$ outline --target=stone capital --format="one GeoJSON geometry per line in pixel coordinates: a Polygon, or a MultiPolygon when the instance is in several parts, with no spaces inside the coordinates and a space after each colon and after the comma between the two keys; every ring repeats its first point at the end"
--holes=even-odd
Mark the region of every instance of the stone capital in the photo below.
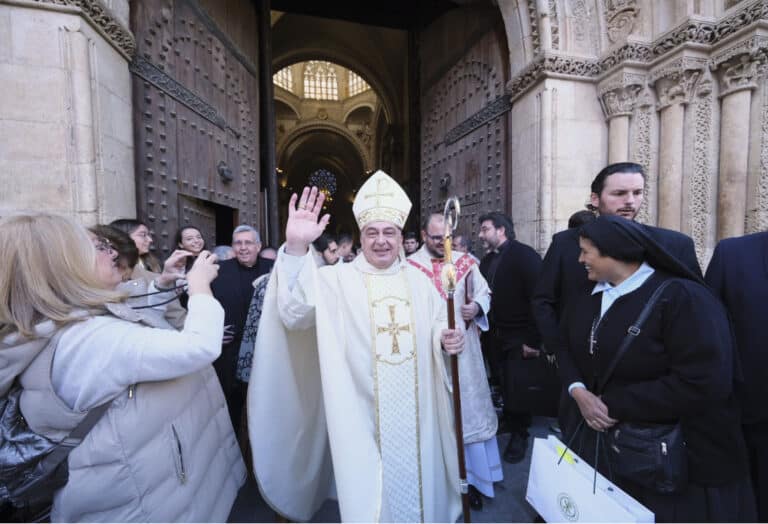
{"type": "Polygon", "coordinates": [[[752,35],[728,46],[720,49],[712,55],[712,69],[716,71],[720,83],[721,97],[746,89],[752,90],[756,88],[758,78],[766,65],[766,55],[768,51],[768,35],[762,34],[752,34],[752,35]]]}
{"type": "Polygon", "coordinates": [[[601,105],[607,121],[618,116],[630,116],[638,99],[638,95],[642,89],[641,85],[634,84],[629,86],[619,87],[605,92],[601,94],[600,99],[601,105]]]}
{"type": "Polygon", "coordinates": [[[721,93],[720,96],[724,97],[736,92],[741,91],[746,89],[751,90],[757,87],[758,68],[762,61],[760,56],[746,54],[742,54],[727,62],[718,69],[719,75],[721,93]]]}
{"type": "Polygon", "coordinates": [[[658,100],[657,110],[661,110],[671,105],[678,104],[688,104],[695,93],[696,86],[699,79],[708,66],[707,59],[700,57],[693,57],[684,55],[667,62],[653,69],[650,75],[651,82],[654,86],[658,100]]]}

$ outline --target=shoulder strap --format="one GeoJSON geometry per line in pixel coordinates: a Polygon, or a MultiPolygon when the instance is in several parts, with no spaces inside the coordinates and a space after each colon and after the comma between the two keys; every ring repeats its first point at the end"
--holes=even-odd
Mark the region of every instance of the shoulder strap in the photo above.
{"type": "Polygon", "coordinates": [[[617,364],[633,341],[640,333],[645,322],[650,315],[653,308],[661,295],[668,285],[676,279],[669,279],[660,284],[648,300],[641,311],[635,322],[628,327],[627,333],[613,358],[610,363],[601,381],[598,386],[598,391],[601,392],[609,380],[613,373],[617,364]]]}
{"type": "MultiPolygon", "coordinates": [[[[65,438],[54,447],[51,451],[41,462],[42,471],[52,471],[61,463],[66,460],[70,452],[81,443],[84,438],[102,417],[115,399],[111,399],[96,407],[91,408],[83,419],[65,438]]],[[[66,327],[58,330],[48,343],[48,345],[54,345],[54,352],[61,336],[66,329],[66,327]]],[[[53,356],[51,359],[51,366],[53,361],[53,356]]]]}

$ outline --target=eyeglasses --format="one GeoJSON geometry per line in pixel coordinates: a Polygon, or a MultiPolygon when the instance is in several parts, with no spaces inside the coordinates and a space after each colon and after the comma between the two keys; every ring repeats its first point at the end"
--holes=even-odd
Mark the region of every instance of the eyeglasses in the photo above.
{"type": "Polygon", "coordinates": [[[437,242],[444,241],[444,236],[442,235],[427,235],[427,239],[428,238],[433,242],[437,242]]]}
{"type": "Polygon", "coordinates": [[[97,251],[108,253],[110,252],[115,253],[115,248],[108,239],[101,237],[98,238],[94,239],[94,246],[97,251]]]}

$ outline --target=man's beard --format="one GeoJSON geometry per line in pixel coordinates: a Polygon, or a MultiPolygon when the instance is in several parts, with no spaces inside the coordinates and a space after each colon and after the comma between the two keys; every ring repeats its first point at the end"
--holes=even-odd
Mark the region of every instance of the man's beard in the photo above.
{"type": "Polygon", "coordinates": [[[427,244],[426,246],[427,250],[432,257],[435,258],[442,258],[444,257],[444,253],[442,254],[438,252],[433,248],[427,244]]]}

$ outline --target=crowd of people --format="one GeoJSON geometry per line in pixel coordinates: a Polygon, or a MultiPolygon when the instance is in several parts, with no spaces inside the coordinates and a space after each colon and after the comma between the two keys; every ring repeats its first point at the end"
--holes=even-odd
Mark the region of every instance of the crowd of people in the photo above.
{"type": "Polygon", "coordinates": [[[559,379],[551,388],[559,418],[551,426],[582,457],[665,522],[768,521],[768,461],[763,445],[768,423],[764,311],[768,298],[768,232],[720,241],[704,274],[690,236],[634,221],[644,201],[645,173],[637,163],[617,163],[600,170],[592,183],[589,209],[575,212],[565,230],[555,234],[544,257],[517,239],[512,219],[500,212],[485,212],[473,226],[485,252],[481,259],[474,254],[467,225],[452,238],[457,328],[448,330],[444,284],[446,226],[442,214],[425,215],[418,233],[403,231],[411,202],[395,181],[378,171],[361,187],[353,207],[360,233],[329,234],[322,193],[310,187],[291,199],[283,246],[262,246],[259,231],[245,224],[234,229],[230,243],[208,250],[203,232],[190,223],[177,230],[172,253],[162,262],[153,254],[151,229],[141,220],[123,219],[85,229],[71,219],[46,213],[16,215],[0,219],[0,245],[6,261],[0,279],[0,395],[21,383],[23,416],[31,429],[54,440],[64,438],[92,408],[108,403],[107,412],[69,456],[69,482],[54,495],[52,521],[224,521],[250,469],[265,500],[283,517],[306,521],[329,495],[338,499],[343,520],[454,521],[461,513],[447,356],[459,355],[464,454],[471,507],[478,511],[503,477],[501,462],[520,463],[530,449],[529,428],[540,406],[521,393],[520,375],[532,361],[553,365],[559,379]],[[656,474],[656,483],[626,468],[627,455],[611,454],[619,434],[659,427],[680,436],[679,461],[656,474]],[[671,470],[675,482],[661,489],[657,478],[671,470]],[[503,452],[496,441],[499,433],[510,434],[503,452]]]}

